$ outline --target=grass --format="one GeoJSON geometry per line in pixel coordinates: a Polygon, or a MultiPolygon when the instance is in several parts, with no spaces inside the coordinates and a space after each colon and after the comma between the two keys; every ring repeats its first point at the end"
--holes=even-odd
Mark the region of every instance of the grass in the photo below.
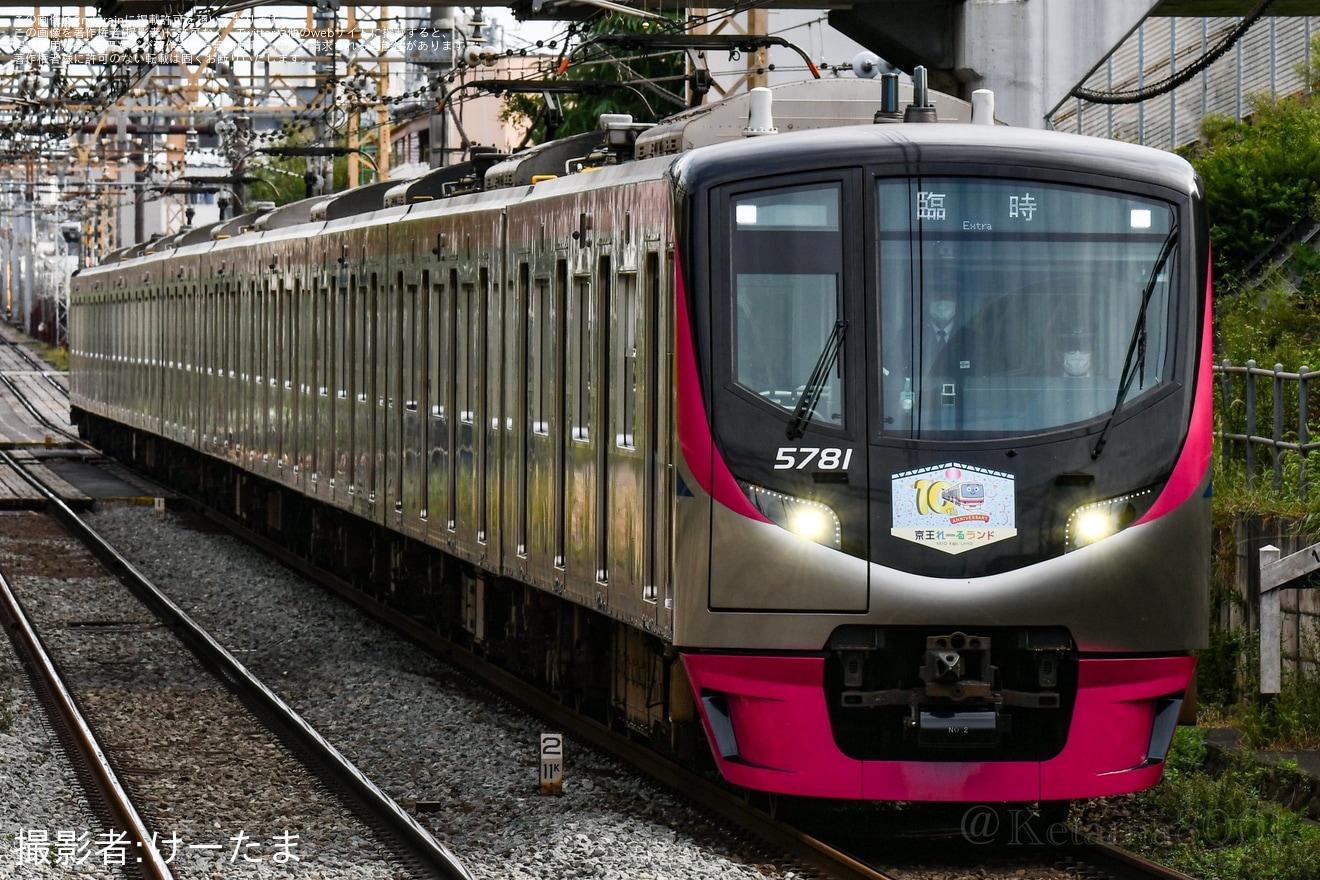
{"type": "Polygon", "coordinates": [[[1235,707],[1230,715],[1233,725],[1242,732],[1246,744],[1257,749],[1292,750],[1320,749],[1320,682],[1314,678],[1292,675],[1285,680],[1281,693],[1266,705],[1249,704],[1235,707]]]}
{"type": "Polygon", "coordinates": [[[58,346],[51,346],[43,344],[38,352],[39,356],[50,364],[54,369],[62,371],[67,371],[69,367],[69,353],[66,347],[58,346]]]}
{"type": "Polygon", "coordinates": [[[1205,880],[1314,880],[1320,876],[1320,827],[1267,797],[1265,793],[1283,775],[1296,772],[1295,766],[1276,768],[1259,767],[1249,751],[1231,754],[1226,768],[1216,775],[1206,770],[1207,751],[1203,730],[1179,727],[1161,785],[1135,796],[1133,803],[1139,831],[1130,834],[1120,844],[1164,865],[1205,880]]]}

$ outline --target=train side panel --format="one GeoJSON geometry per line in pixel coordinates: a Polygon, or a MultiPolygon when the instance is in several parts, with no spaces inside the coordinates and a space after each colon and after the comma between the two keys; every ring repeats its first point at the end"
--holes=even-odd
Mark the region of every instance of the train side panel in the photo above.
{"type": "Polygon", "coordinates": [[[530,198],[509,208],[509,252],[515,312],[504,325],[519,337],[513,341],[520,378],[511,382],[505,398],[514,401],[514,433],[507,458],[512,466],[505,484],[515,555],[505,568],[514,576],[649,630],[667,631],[670,608],[665,604],[670,541],[661,524],[670,520],[648,516],[645,511],[668,506],[665,435],[655,413],[667,410],[669,389],[662,341],[669,308],[662,301],[673,288],[666,277],[673,225],[668,185],[659,179],[627,186],[608,187],[608,170],[591,176],[594,186],[571,186],[565,181],[539,185],[530,198]]]}

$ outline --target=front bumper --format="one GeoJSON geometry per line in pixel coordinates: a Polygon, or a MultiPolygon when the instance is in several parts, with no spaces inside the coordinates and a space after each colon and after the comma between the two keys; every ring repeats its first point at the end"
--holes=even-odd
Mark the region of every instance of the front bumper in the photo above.
{"type": "Polygon", "coordinates": [[[1183,694],[1189,686],[1196,662],[1189,656],[1133,658],[1082,657],[1079,661],[1078,692],[1065,748],[1046,761],[860,761],[844,755],[835,744],[824,696],[824,657],[684,654],[683,659],[719,769],[728,782],[751,789],[814,797],[873,800],[998,802],[1060,800],[1114,795],[1146,789],[1158,783],[1183,694]]]}

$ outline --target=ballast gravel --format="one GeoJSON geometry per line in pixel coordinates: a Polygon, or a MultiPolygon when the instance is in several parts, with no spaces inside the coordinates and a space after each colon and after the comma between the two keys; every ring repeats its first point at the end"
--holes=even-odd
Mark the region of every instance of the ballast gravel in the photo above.
{"type": "Polygon", "coordinates": [[[33,851],[31,835],[34,830],[56,845],[71,831],[93,827],[95,822],[75,776],[64,757],[58,740],[49,726],[23,671],[6,639],[0,639],[0,879],[75,877],[97,880],[116,876],[96,863],[70,867],[23,860],[21,853],[33,851]]]}
{"type": "MultiPolygon", "coordinates": [[[[245,876],[315,880],[322,877],[369,878],[393,876],[395,862],[375,844],[360,840],[365,831],[334,797],[323,791],[218,681],[203,671],[189,651],[50,519],[34,513],[0,513],[0,567],[95,733],[100,747],[114,763],[119,780],[132,792],[135,808],[155,834],[155,848],[177,880],[205,880],[241,869],[245,876]]],[[[14,809],[0,814],[0,834],[10,842],[5,867],[21,876],[103,874],[106,869],[137,864],[144,854],[121,826],[109,826],[96,817],[53,816],[39,807],[40,799],[22,797],[28,780],[18,772],[8,774],[14,786],[14,809]]],[[[66,772],[58,782],[68,797],[76,797],[80,789],[66,772]]],[[[43,766],[46,774],[66,763],[55,750],[43,766]]],[[[20,703],[21,719],[30,727],[41,716],[20,703]]]]}
{"type": "MultiPolygon", "coordinates": [[[[751,844],[708,827],[708,819],[607,757],[567,744],[563,796],[549,798],[538,794],[540,723],[392,633],[232,537],[193,527],[183,518],[132,505],[100,508],[88,520],[141,570],[298,711],[378,785],[412,813],[480,879],[619,878],[625,880],[685,880],[795,877],[794,870],[768,863],[751,844]]],[[[235,864],[234,877],[259,876],[235,864]]],[[[289,829],[315,839],[314,829],[289,829]]],[[[279,816],[270,817],[271,828],[281,828],[279,816]]]]}

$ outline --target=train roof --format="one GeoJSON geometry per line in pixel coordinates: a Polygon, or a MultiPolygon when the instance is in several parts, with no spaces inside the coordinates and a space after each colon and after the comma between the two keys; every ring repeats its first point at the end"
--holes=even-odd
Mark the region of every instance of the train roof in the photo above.
{"type": "Polygon", "coordinates": [[[935,123],[931,124],[882,124],[800,132],[743,140],[684,153],[674,169],[681,185],[688,187],[746,175],[753,166],[760,173],[790,172],[799,168],[819,168],[824,151],[839,165],[893,165],[898,172],[920,166],[923,173],[972,174],[990,171],[1001,175],[1014,166],[1036,173],[1051,171],[1072,176],[1100,175],[1166,187],[1191,195],[1201,190],[1197,176],[1190,163],[1175,154],[1134,144],[1060,132],[997,126],[935,123]]]}

